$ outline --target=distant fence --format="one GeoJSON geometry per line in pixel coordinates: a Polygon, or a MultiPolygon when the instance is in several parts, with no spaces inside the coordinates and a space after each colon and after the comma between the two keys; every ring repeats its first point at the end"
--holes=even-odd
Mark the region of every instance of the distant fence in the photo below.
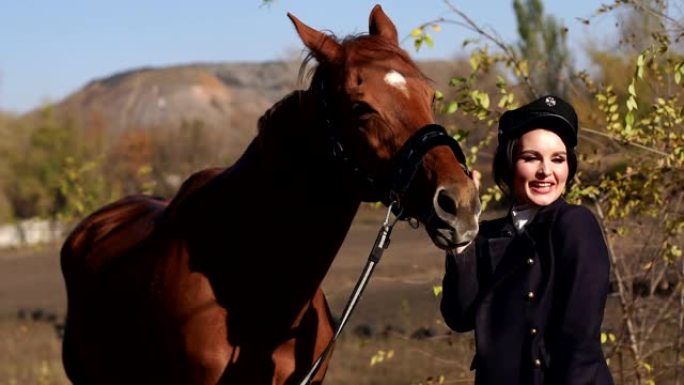
{"type": "Polygon", "coordinates": [[[61,241],[66,234],[67,230],[67,226],[61,222],[38,219],[30,219],[17,222],[18,223],[0,225],[0,249],[18,248],[43,244],[61,241]]]}

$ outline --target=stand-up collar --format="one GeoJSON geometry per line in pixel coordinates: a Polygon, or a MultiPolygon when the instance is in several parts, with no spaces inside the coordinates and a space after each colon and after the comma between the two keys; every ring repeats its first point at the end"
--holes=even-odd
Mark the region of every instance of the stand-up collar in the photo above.
{"type": "Polygon", "coordinates": [[[526,225],[532,221],[537,213],[541,207],[536,205],[528,204],[519,204],[517,205],[513,205],[510,213],[511,219],[517,233],[520,234],[522,233],[526,225]]]}

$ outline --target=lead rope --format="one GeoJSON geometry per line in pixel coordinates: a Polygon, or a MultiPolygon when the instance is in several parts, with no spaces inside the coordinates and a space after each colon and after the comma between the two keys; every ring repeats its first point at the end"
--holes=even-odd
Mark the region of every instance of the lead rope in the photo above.
{"type": "Polygon", "coordinates": [[[307,374],[298,385],[309,385],[313,377],[317,372],[321,365],[332,349],[338,337],[341,333],[356,305],[376,265],[380,260],[385,250],[389,247],[391,231],[399,219],[401,211],[400,208],[394,219],[390,221],[394,206],[399,207],[398,201],[394,201],[388,206],[388,210],[383,224],[380,228],[373,247],[370,253],[366,264],[346,305],[336,331],[332,338],[324,350],[315,362],[307,374]]]}

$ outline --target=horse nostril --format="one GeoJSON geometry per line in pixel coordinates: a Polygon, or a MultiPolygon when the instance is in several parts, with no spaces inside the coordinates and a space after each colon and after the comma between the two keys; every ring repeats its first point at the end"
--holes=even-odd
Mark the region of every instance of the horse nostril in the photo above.
{"type": "Polygon", "coordinates": [[[457,208],[455,200],[452,198],[446,190],[443,190],[438,193],[437,204],[442,210],[451,215],[456,216],[457,212],[457,208]]]}

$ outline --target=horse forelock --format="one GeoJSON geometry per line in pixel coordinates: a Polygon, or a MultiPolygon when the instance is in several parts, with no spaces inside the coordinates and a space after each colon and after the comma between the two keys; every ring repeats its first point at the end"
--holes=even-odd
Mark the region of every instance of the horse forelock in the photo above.
{"type": "MultiPolygon", "coordinates": [[[[367,63],[377,61],[394,60],[404,67],[409,69],[417,76],[427,81],[431,81],[413,61],[405,50],[383,38],[366,34],[349,35],[341,39],[336,38],[332,33],[328,35],[342,45],[345,59],[347,62],[342,64],[345,66],[349,65],[348,61],[367,63]]],[[[316,59],[313,52],[308,52],[300,66],[298,74],[298,83],[303,84],[309,79],[312,85],[316,84],[318,80],[327,75],[326,72],[331,66],[339,66],[343,63],[321,63],[311,66],[311,62],[316,59]]]]}
{"type": "Polygon", "coordinates": [[[426,80],[428,79],[411,58],[408,53],[398,46],[387,41],[386,39],[370,35],[360,35],[362,36],[350,37],[344,40],[342,44],[345,49],[345,55],[349,65],[354,65],[357,63],[364,63],[392,61],[406,70],[410,71],[412,76],[417,76],[426,80]]]}

